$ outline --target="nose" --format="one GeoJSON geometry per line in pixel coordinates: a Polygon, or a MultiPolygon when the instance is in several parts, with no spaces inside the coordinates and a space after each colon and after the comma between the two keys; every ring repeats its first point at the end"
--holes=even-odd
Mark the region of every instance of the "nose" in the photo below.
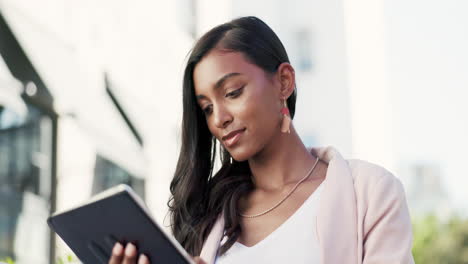
{"type": "Polygon", "coordinates": [[[225,110],[225,107],[218,105],[214,110],[213,108],[214,120],[214,125],[219,128],[226,128],[232,121],[232,116],[226,108],[225,110]]]}

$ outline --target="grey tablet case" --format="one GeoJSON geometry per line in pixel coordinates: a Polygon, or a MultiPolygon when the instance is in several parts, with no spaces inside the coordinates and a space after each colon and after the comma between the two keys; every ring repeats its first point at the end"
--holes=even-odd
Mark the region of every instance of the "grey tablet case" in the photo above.
{"type": "Polygon", "coordinates": [[[163,264],[194,264],[190,257],[175,239],[170,236],[152,219],[142,201],[128,185],[119,185],[99,194],[83,205],[73,209],[53,214],[47,221],[49,225],[66,243],[84,264],[108,263],[114,242],[132,242],[137,246],[138,252],[146,254],[152,263],[163,264]]]}

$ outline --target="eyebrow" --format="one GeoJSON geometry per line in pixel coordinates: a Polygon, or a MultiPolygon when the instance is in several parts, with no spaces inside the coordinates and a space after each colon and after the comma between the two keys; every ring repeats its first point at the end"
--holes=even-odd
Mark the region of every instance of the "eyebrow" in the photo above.
{"type": "MultiPolygon", "coordinates": [[[[214,86],[214,89],[219,89],[227,80],[228,79],[235,76],[241,75],[241,73],[237,72],[233,72],[225,75],[216,82],[214,86]]],[[[196,96],[198,100],[206,98],[207,97],[201,94],[197,96],[196,96]]]]}

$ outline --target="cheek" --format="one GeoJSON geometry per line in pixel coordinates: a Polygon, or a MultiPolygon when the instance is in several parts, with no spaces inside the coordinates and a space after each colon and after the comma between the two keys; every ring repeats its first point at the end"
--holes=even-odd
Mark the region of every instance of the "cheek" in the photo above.
{"type": "MultiPolygon", "coordinates": [[[[263,142],[273,136],[278,128],[279,131],[279,126],[281,119],[280,109],[277,109],[277,102],[272,98],[273,94],[267,94],[259,89],[258,93],[253,93],[245,100],[244,111],[241,112],[241,119],[246,122],[246,124],[252,134],[253,137],[256,142],[263,142]]],[[[268,89],[271,87],[267,87],[263,89],[268,89]]]]}
{"type": "Polygon", "coordinates": [[[238,161],[246,160],[260,151],[266,146],[280,129],[279,122],[279,115],[275,114],[276,111],[272,110],[268,104],[262,101],[254,100],[252,104],[249,103],[237,117],[243,121],[241,121],[247,128],[245,140],[242,145],[232,150],[231,155],[238,161]]]}
{"type": "Polygon", "coordinates": [[[255,128],[254,132],[255,140],[258,142],[263,142],[268,141],[277,131],[275,130],[279,129],[279,124],[280,120],[278,118],[277,112],[268,107],[262,106],[261,104],[257,104],[258,106],[256,111],[252,115],[252,123],[255,128]]]}

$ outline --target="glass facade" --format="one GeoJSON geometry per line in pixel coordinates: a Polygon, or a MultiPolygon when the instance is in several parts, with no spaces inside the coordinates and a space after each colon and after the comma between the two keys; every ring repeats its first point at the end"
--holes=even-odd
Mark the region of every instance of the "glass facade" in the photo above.
{"type": "MultiPolygon", "coordinates": [[[[60,247],[46,222],[49,215],[56,210],[57,197],[67,201],[63,204],[71,203],[76,198],[65,192],[57,195],[58,180],[66,180],[60,183],[67,183],[68,175],[58,178],[58,162],[62,162],[63,168],[77,159],[74,148],[59,154],[61,159],[57,159],[59,149],[57,138],[59,117],[54,108],[54,97],[48,89],[13,33],[0,10],[0,74],[0,110],[0,261],[10,257],[17,264],[52,264],[56,255],[61,257],[60,247]],[[10,87],[16,84],[22,88],[14,93],[10,87]]],[[[96,164],[79,165],[78,170],[83,171],[86,176],[93,176],[92,185],[92,193],[97,193],[120,183],[128,184],[143,198],[145,197],[144,180],[131,174],[121,166],[95,153],[96,149],[92,147],[84,152],[83,160],[92,160],[96,156],[96,164]]],[[[115,111],[123,117],[124,121],[142,147],[142,139],[120,106],[111,98],[115,105],[115,111]]],[[[80,185],[81,191],[88,193],[90,186],[88,181],[72,183],[80,185]]],[[[71,131],[70,137],[80,133],[85,131],[71,131]]],[[[87,129],[78,125],[76,130],[87,129]]],[[[67,139],[67,134],[60,134],[67,139]]],[[[112,129],[122,129],[122,127],[115,127],[112,129]]],[[[56,87],[61,87],[59,81],[56,87]]],[[[94,145],[90,139],[89,145],[94,145]]]]}
{"type": "MultiPolygon", "coordinates": [[[[52,118],[32,105],[27,105],[28,113],[26,118],[13,115],[10,109],[0,106],[0,260],[10,257],[18,264],[28,263],[45,264],[54,263],[49,256],[54,242],[51,236],[46,220],[51,213],[53,201],[53,173],[52,174],[54,129],[52,118]]],[[[140,197],[144,199],[145,195],[145,181],[129,172],[122,167],[100,155],[96,153],[96,158],[92,188],[92,195],[122,183],[131,186],[140,197]]]]}
{"type": "Polygon", "coordinates": [[[95,165],[93,185],[92,189],[93,195],[116,185],[121,184],[126,184],[133,188],[136,193],[143,199],[145,198],[144,180],[136,177],[132,175],[124,169],[112,162],[98,155],[96,158],[96,165],[95,165]]]}
{"type": "Polygon", "coordinates": [[[52,138],[53,132],[52,119],[33,106],[28,105],[28,114],[25,120],[13,120],[10,112],[4,107],[0,107],[0,258],[9,257],[16,259],[18,263],[49,263],[50,233],[44,224],[51,208],[52,186],[52,138]]]}

